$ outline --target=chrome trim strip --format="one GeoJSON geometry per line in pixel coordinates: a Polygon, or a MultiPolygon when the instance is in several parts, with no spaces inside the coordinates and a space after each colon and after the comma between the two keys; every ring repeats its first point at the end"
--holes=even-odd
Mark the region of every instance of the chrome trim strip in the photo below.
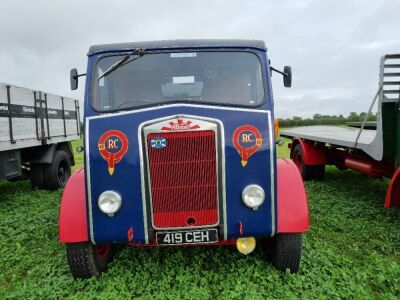
{"type": "Polygon", "coordinates": [[[273,154],[274,141],[272,133],[272,127],[271,112],[269,111],[267,112],[268,116],[269,135],[270,145],[270,168],[271,172],[270,176],[271,184],[271,236],[274,236],[276,231],[275,224],[275,185],[274,168],[275,170],[274,161],[274,152],[273,154]]]}
{"type": "Polygon", "coordinates": [[[225,141],[225,135],[224,124],[219,120],[215,120],[220,123],[221,133],[221,161],[222,171],[221,169],[222,176],[221,174],[222,180],[222,184],[221,182],[223,189],[222,188],[223,206],[223,222],[224,220],[223,228],[224,240],[227,240],[227,215],[226,194],[226,170],[225,149],[226,148],[225,141]]]}
{"type": "Polygon", "coordinates": [[[87,178],[87,184],[88,184],[86,189],[87,191],[87,200],[89,216],[89,227],[90,239],[93,244],[96,244],[94,238],[93,220],[92,209],[92,201],[91,186],[90,165],[90,156],[89,135],[89,123],[91,122],[86,122],[85,131],[85,145],[86,151],[85,156],[86,154],[87,178]]]}
{"type": "Polygon", "coordinates": [[[124,111],[116,113],[115,112],[111,113],[105,113],[101,115],[88,117],[86,118],[87,120],[96,119],[107,118],[117,116],[133,114],[148,111],[164,109],[178,107],[189,107],[200,108],[211,109],[222,110],[239,111],[255,113],[265,113],[269,111],[267,110],[248,109],[242,108],[229,107],[213,106],[205,105],[183,104],[166,104],[168,105],[163,105],[152,107],[135,110],[129,111],[124,111]]]}
{"type": "MultiPolygon", "coordinates": [[[[217,181],[217,208],[218,218],[216,223],[212,224],[196,226],[174,227],[157,227],[154,222],[153,204],[152,199],[151,177],[150,170],[149,161],[147,158],[147,166],[148,174],[147,174],[149,185],[150,201],[151,219],[153,228],[159,230],[174,230],[192,228],[204,228],[215,227],[220,223],[219,206],[220,197],[219,196],[219,172],[218,168],[219,164],[218,155],[218,134],[217,129],[208,128],[203,130],[196,130],[199,131],[210,130],[214,131],[215,146],[216,164],[216,174],[215,174],[217,181]]],[[[173,132],[193,132],[193,130],[176,130],[173,132]]],[[[146,139],[148,134],[153,133],[163,133],[160,131],[156,132],[144,133],[146,139]]],[[[185,116],[181,115],[175,118],[182,118],[189,119],[185,116]]],[[[146,141],[146,153],[148,153],[148,145],[146,141]]],[[[191,119],[197,119],[192,117],[191,119]]],[[[214,123],[215,127],[217,127],[214,123]]]]}
{"type": "Polygon", "coordinates": [[[147,221],[147,210],[146,199],[145,194],[146,196],[146,191],[144,173],[144,167],[143,148],[141,135],[142,127],[143,123],[138,126],[138,145],[139,149],[140,167],[141,186],[142,200],[143,219],[144,229],[145,243],[148,244],[149,242],[148,234],[147,221]]]}

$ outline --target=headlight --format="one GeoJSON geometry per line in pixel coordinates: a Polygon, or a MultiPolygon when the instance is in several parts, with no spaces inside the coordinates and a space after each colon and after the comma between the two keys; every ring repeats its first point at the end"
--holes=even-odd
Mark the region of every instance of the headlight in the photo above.
{"type": "Polygon", "coordinates": [[[242,195],[242,199],[245,205],[250,208],[255,209],[262,205],[265,199],[265,193],[263,189],[258,185],[253,184],[248,186],[243,190],[242,195]]]}
{"type": "Polygon", "coordinates": [[[117,192],[111,191],[105,191],[99,196],[98,201],[98,205],[101,211],[111,217],[112,216],[120,209],[122,201],[121,197],[117,192]]]}

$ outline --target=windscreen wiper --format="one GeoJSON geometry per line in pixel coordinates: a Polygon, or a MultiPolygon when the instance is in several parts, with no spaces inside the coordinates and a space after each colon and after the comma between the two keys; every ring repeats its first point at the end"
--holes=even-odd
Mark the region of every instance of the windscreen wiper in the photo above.
{"type": "Polygon", "coordinates": [[[141,48],[137,48],[132,52],[123,57],[123,58],[112,65],[107,69],[103,72],[103,74],[99,76],[98,80],[108,75],[119,68],[137,59],[142,57],[145,53],[145,49],[141,48]],[[134,55],[138,55],[131,59],[129,58],[132,56],[134,55]]]}

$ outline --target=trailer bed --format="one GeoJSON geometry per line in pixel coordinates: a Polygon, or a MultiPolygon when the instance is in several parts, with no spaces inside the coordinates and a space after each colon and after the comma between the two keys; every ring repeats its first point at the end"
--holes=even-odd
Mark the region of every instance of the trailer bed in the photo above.
{"type": "Polygon", "coordinates": [[[280,134],[284,137],[293,138],[298,137],[307,140],[324,143],[335,146],[362,150],[369,155],[377,158],[378,149],[380,143],[377,143],[377,130],[363,129],[358,140],[357,137],[360,131],[360,128],[352,128],[336,126],[331,126],[319,125],[317,126],[306,126],[290,128],[282,130],[280,134]]]}

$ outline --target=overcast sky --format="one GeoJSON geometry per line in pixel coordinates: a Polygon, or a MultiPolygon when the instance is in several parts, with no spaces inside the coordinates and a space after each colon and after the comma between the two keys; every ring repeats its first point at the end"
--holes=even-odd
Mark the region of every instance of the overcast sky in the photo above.
{"type": "Polygon", "coordinates": [[[62,95],[82,99],[84,92],[82,79],[78,91],[69,91],[69,70],[74,67],[84,73],[86,69],[86,55],[89,45],[107,43],[164,39],[197,38],[228,38],[261,39],[265,41],[272,64],[281,70],[284,65],[291,65],[293,70],[293,88],[285,89],[280,76],[273,76],[273,85],[277,117],[311,116],[315,113],[330,114],[347,114],[351,111],[366,111],[378,86],[379,57],[386,53],[400,53],[400,1],[396,0],[306,0],[296,1],[292,0],[228,1],[177,1],[173,0],[163,1],[127,1],[39,0],[1,0],[0,35],[0,81],[62,95]]]}

